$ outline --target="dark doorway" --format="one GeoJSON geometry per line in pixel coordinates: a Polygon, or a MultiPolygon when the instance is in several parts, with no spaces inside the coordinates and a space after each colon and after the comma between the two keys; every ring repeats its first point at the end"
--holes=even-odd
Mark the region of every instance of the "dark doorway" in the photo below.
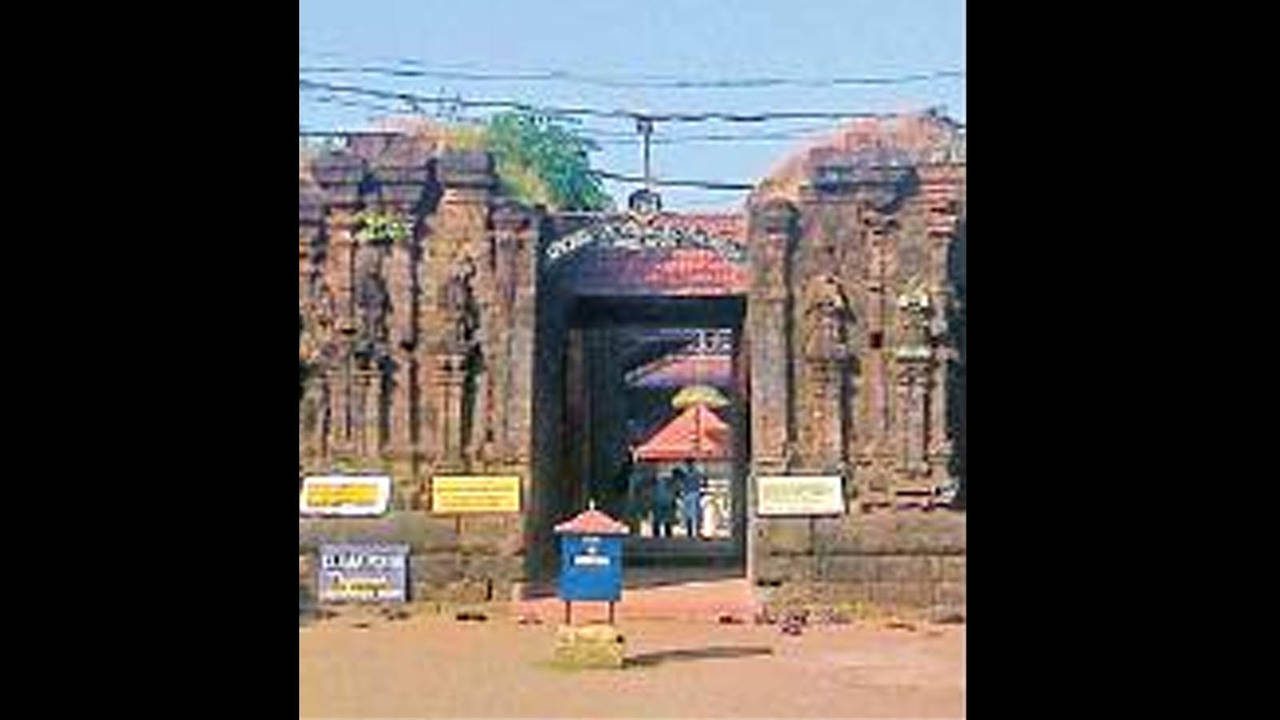
{"type": "Polygon", "coordinates": [[[589,502],[633,527],[624,552],[628,566],[717,568],[720,572],[744,567],[746,469],[748,465],[749,398],[742,333],[746,306],[744,297],[620,297],[578,296],[569,303],[564,348],[563,468],[571,507],[583,509],[589,502]],[[685,483],[680,477],[690,458],[701,482],[685,483]],[[688,487],[699,487],[698,493],[686,493],[688,487]]]}

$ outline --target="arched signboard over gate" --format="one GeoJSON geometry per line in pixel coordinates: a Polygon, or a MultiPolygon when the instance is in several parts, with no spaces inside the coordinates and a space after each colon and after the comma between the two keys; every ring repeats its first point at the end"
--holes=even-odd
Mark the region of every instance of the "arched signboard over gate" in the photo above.
{"type": "Polygon", "coordinates": [[[611,295],[716,296],[746,294],[747,275],[743,220],[739,214],[708,215],[661,213],[630,213],[624,215],[601,218],[548,244],[542,258],[544,271],[561,279],[569,292],[576,295],[611,295]]]}

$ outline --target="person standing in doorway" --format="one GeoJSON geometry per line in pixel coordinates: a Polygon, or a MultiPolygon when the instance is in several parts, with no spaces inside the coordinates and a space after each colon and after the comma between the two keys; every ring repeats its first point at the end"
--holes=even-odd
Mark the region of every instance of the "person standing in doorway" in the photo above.
{"type": "Polygon", "coordinates": [[[684,460],[683,467],[677,469],[682,472],[683,510],[686,530],[688,537],[696,539],[700,537],[699,533],[702,509],[701,498],[705,477],[695,464],[693,458],[689,457],[684,460]]]}
{"type": "Polygon", "coordinates": [[[672,516],[674,524],[678,527],[687,528],[687,523],[685,519],[686,504],[684,496],[686,480],[684,466],[676,466],[672,471],[670,476],[673,499],[672,516]]]}
{"type": "Polygon", "coordinates": [[[653,511],[655,537],[672,537],[672,519],[674,502],[672,482],[668,477],[659,475],[655,478],[653,496],[653,511]]]}

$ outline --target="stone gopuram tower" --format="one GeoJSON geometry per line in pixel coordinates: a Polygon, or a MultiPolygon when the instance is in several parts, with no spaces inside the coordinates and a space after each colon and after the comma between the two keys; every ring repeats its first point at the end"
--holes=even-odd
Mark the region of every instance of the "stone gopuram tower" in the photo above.
{"type": "Polygon", "coordinates": [[[520,577],[524,533],[523,514],[431,517],[429,480],[436,475],[518,475],[528,499],[535,258],[540,214],[499,198],[490,155],[478,152],[442,152],[417,137],[399,136],[353,136],[346,148],[325,153],[305,164],[300,173],[299,299],[302,382],[299,447],[303,474],[373,472],[392,476],[394,509],[411,512],[416,534],[433,539],[415,545],[415,553],[450,552],[431,568],[445,581],[475,574],[459,566],[458,548],[465,546],[485,556],[487,579],[520,577]],[[397,219],[401,231],[377,233],[367,220],[370,214],[397,219]]]}
{"type": "Polygon", "coordinates": [[[830,139],[793,158],[758,186],[747,206],[751,281],[746,332],[750,349],[752,475],[837,475],[842,477],[848,510],[844,516],[811,519],[755,516],[753,483],[749,564],[753,579],[768,584],[817,581],[863,597],[914,604],[956,605],[956,596],[937,597],[943,558],[963,557],[963,516],[917,512],[932,507],[941,488],[954,487],[953,437],[957,434],[958,387],[950,381],[958,359],[955,338],[946,321],[956,310],[954,291],[963,271],[956,258],[964,243],[965,167],[963,134],[944,118],[928,115],[885,121],[855,122],[830,139]]]}
{"type": "Polygon", "coordinates": [[[946,364],[954,356],[945,318],[954,294],[950,261],[964,210],[963,150],[936,119],[926,116],[910,129],[911,142],[899,139],[884,127],[853,128],[838,141],[817,147],[761,185],[748,206],[752,281],[747,322],[752,345],[753,453],[756,473],[840,473],[850,480],[847,494],[865,509],[895,506],[951,481],[946,364]]]}

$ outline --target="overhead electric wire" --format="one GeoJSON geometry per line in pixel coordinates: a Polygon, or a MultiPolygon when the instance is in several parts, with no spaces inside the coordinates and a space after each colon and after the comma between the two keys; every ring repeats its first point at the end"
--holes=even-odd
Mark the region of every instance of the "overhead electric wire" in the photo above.
{"type": "Polygon", "coordinates": [[[966,78],[963,70],[948,70],[875,77],[865,76],[840,76],[819,78],[765,77],[692,79],[658,75],[621,77],[584,74],[560,70],[505,73],[388,67],[384,65],[299,66],[299,73],[320,74],[355,74],[410,78],[419,77],[464,81],[489,82],[561,82],[620,88],[713,89],[749,89],[792,86],[798,87],[881,86],[923,82],[933,80],[966,78]]]}
{"type": "MultiPolygon", "coordinates": [[[[469,100],[456,96],[431,96],[399,91],[383,90],[358,86],[323,83],[299,79],[300,89],[354,94],[377,98],[401,100],[409,103],[444,104],[458,108],[485,108],[517,110],[533,114],[635,119],[665,122],[700,122],[712,120],[753,123],[774,120],[801,119],[888,119],[914,115],[920,113],[888,112],[784,111],[770,111],[747,113],[716,111],[692,112],[655,112],[617,109],[603,110],[599,108],[543,106],[513,100],[469,100]]],[[[921,112],[939,114],[942,108],[934,106],[921,112]]],[[[946,120],[959,128],[962,124],[946,120]]]]}
{"type": "Polygon", "coordinates": [[[691,187],[712,190],[727,190],[738,191],[755,189],[755,184],[693,180],[665,180],[653,178],[648,179],[638,176],[632,176],[592,169],[587,173],[608,179],[636,184],[646,184],[671,187],[691,187]]]}

